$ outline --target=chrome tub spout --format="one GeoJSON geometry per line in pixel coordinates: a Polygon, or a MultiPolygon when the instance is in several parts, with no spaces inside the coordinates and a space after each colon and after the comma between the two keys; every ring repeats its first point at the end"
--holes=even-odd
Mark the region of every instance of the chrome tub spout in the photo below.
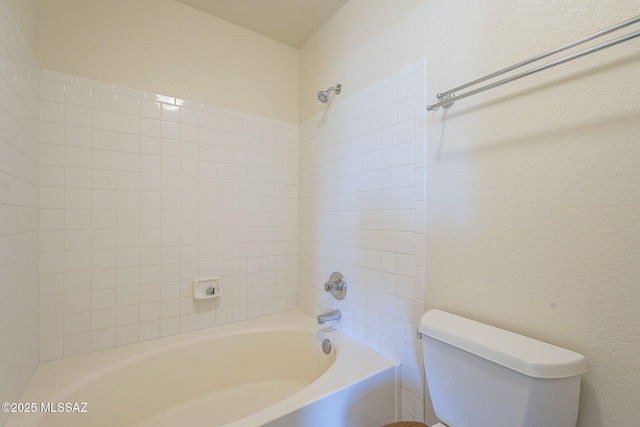
{"type": "Polygon", "coordinates": [[[317,316],[317,320],[319,324],[324,324],[328,321],[336,320],[340,320],[342,316],[340,310],[333,310],[328,312],[321,314],[317,316]]]}

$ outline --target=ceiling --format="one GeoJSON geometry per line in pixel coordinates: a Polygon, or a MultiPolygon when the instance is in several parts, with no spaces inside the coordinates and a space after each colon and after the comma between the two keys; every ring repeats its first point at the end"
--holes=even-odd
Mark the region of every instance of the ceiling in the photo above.
{"type": "Polygon", "coordinates": [[[281,42],[296,48],[300,47],[349,0],[175,0],[181,3],[281,42]]]}

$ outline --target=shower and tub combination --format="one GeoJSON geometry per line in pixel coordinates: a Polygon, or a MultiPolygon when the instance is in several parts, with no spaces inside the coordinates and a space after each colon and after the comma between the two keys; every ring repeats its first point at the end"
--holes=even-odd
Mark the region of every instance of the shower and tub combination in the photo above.
{"type": "Polygon", "coordinates": [[[293,311],[199,331],[71,357],[41,364],[21,397],[20,402],[38,402],[37,412],[11,414],[6,427],[45,426],[142,426],[277,427],[306,426],[358,427],[379,426],[396,420],[398,363],[299,312],[293,311]],[[57,408],[60,403],[79,404],[83,412],[45,410],[57,408]]]}

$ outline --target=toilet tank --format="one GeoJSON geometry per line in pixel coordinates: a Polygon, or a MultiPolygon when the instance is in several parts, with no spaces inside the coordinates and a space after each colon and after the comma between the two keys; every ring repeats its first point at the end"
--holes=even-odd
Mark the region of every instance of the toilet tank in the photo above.
{"type": "Polygon", "coordinates": [[[422,336],[425,371],[428,388],[436,415],[443,422],[451,427],[575,427],[578,413],[581,374],[586,372],[586,360],[581,354],[527,337],[438,310],[430,310],[422,316],[419,327],[422,336]]]}

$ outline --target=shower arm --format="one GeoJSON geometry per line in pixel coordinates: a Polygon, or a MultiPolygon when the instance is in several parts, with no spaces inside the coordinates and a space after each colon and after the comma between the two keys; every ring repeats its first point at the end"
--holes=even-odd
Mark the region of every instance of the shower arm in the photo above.
{"type": "Polygon", "coordinates": [[[340,94],[341,90],[341,84],[340,84],[331,87],[326,91],[328,95],[329,93],[330,95],[331,91],[335,91],[336,96],[337,95],[340,94]]]}

